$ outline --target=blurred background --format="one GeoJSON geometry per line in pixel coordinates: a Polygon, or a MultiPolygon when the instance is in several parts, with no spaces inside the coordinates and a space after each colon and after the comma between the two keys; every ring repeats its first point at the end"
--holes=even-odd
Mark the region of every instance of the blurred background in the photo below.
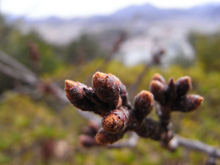
{"type": "MultiPolygon", "coordinates": [[[[80,144],[79,138],[88,123],[65,98],[64,87],[64,80],[69,79],[91,85],[91,78],[94,72],[99,71],[115,74],[127,87],[131,101],[140,90],[148,90],[150,81],[154,73],[161,73],[167,80],[172,77],[176,80],[181,76],[189,75],[192,79],[193,89],[189,92],[204,96],[205,100],[203,104],[197,111],[187,114],[173,113],[172,118],[174,130],[179,135],[192,139],[199,140],[208,144],[220,147],[220,131],[219,127],[220,115],[220,1],[196,0],[186,1],[160,0],[133,0],[107,1],[95,0],[91,1],[59,0],[55,1],[49,0],[0,0],[0,163],[11,164],[146,164],[204,164],[208,157],[202,153],[191,151],[180,147],[176,152],[172,153],[162,148],[159,143],[148,139],[140,139],[133,149],[126,148],[118,149],[107,149],[103,147],[92,147],[87,149],[80,144]]],[[[157,119],[154,111],[150,116],[157,119]]]]}

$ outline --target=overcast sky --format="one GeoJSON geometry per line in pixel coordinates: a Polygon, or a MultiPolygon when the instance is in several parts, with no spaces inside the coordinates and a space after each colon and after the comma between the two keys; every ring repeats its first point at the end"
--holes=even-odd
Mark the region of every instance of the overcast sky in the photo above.
{"type": "Polygon", "coordinates": [[[11,14],[20,16],[24,16],[32,18],[40,18],[52,16],[56,16],[65,18],[80,17],[85,17],[93,15],[102,14],[110,14],[122,8],[132,5],[139,5],[149,3],[158,7],[167,8],[187,8],[191,7],[195,5],[207,3],[212,2],[220,2],[220,0],[107,0],[51,0],[0,0],[0,11],[7,14],[11,14]]]}

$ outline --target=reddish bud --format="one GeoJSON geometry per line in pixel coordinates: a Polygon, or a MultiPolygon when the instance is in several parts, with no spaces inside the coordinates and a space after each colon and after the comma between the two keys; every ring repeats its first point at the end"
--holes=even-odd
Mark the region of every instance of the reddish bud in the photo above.
{"type": "Polygon", "coordinates": [[[134,101],[135,113],[138,120],[141,121],[152,111],[154,99],[153,100],[153,95],[149,92],[144,90],[142,91],[136,96],[134,101]]]}
{"type": "Polygon", "coordinates": [[[173,78],[171,78],[168,83],[168,85],[166,89],[166,93],[165,91],[166,95],[166,99],[170,101],[171,101],[175,100],[176,96],[176,85],[173,78]]]}
{"type": "Polygon", "coordinates": [[[128,111],[126,110],[119,109],[121,110],[119,110],[115,109],[117,110],[112,110],[109,114],[104,117],[102,121],[102,125],[105,131],[107,131],[113,134],[118,133],[124,131],[127,126],[129,118],[128,120],[128,111]]]}
{"type": "Polygon", "coordinates": [[[166,82],[163,76],[157,73],[153,75],[152,80],[160,81],[162,84],[166,84],[166,82]]]}
{"type": "Polygon", "coordinates": [[[124,134],[124,132],[121,132],[117,134],[112,134],[106,131],[102,128],[98,131],[98,132],[95,137],[97,143],[100,144],[111,144],[122,138],[124,134]]]}
{"type": "Polygon", "coordinates": [[[176,91],[178,96],[180,97],[184,95],[190,90],[191,86],[191,78],[189,76],[185,76],[180,78],[179,78],[176,83],[176,89],[177,87],[176,91]]]}
{"type": "Polygon", "coordinates": [[[98,98],[102,101],[109,104],[109,107],[110,105],[112,109],[115,108],[119,107],[121,103],[120,100],[120,95],[119,84],[117,80],[115,79],[113,75],[109,74],[109,75],[104,73],[98,72],[97,72],[93,75],[93,79],[92,83],[94,91],[98,98]]]}
{"type": "Polygon", "coordinates": [[[69,100],[73,105],[82,110],[88,110],[93,111],[94,108],[95,110],[95,105],[89,100],[87,98],[83,89],[83,88],[87,87],[85,85],[78,82],[76,82],[69,80],[65,80],[65,87],[66,95],[69,100]]]}
{"type": "Polygon", "coordinates": [[[153,80],[152,82],[151,80],[150,87],[150,91],[153,93],[155,100],[160,101],[158,102],[163,103],[165,100],[164,95],[165,89],[165,85],[159,81],[153,80]]]}
{"type": "Polygon", "coordinates": [[[198,95],[189,95],[181,99],[175,104],[174,103],[174,107],[172,107],[172,110],[180,111],[185,112],[189,112],[194,110],[198,108],[202,103],[204,99],[202,99],[204,98],[198,95]]]}

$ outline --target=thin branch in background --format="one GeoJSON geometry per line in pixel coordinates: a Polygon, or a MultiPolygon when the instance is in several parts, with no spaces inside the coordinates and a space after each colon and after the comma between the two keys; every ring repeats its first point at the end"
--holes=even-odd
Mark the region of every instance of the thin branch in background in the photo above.
{"type": "Polygon", "coordinates": [[[0,50],[0,61],[5,64],[6,64],[12,68],[13,68],[22,72],[25,74],[28,74],[35,77],[37,76],[29,69],[15,59],[6,53],[0,50]]]}
{"type": "Polygon", "coordinates": [[[175,135],[171,142],[171,143],[173,146],[173,148],[178,148],[176,147],[181,146],[191,150],[196,150],[194,151],[202,152],[214,158],[216,158],[220,159],[220,149],[216,148],[218,147],[211,146],[196,140],[193,140],[182,137],[178,135],[175,135]]]}
{"type": "MultiPolygon", "coordinates": [[[[15,59],[11,57],[6,53],[2,51],[0,51],[0,62],[5,63],[6,64],[2,64],[0,63],[0,72],[10,77],[20,81],[28,84],[35,87],[35,89],[39,89],[39,87],[44,87],[51,92],[52,92],[53,96],[57,98],[62,104],[70,104],[65,96],[65,92],[59,87],[55,84],[53,83],[45,84],[44,80],[43,80],[36,75],[30,70],[22,64],[15,59]]],[[[99,123],[100,121],[98,117],[93,114],[91,114],[87,112],[82,112],[78,110],[76,111],[83,117],[88,120],[92,119],[96,122],[99,123]]]]}
{"type": "Polygon", "coordinates": [[[129,91],[129,92],[132,97],[137,93],[138,89],[138,88],[142,82],[144,77],[150,68],[157,65],[160,65],[161,63],[162,58],[165,52],[165,50],[161,48],[157,49],[152,55],[152,59],[151,62],[145,64],[145,65],[142,71],[140,72],[135,81],[131,86],[130,84],[129,91]]]}

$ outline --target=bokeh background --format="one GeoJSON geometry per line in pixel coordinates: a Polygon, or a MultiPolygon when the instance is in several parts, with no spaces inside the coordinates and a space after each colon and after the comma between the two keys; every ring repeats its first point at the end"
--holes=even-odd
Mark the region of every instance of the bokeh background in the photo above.
{"type": "MultiPolygon", "coordinates": [[[[220,1],[192,0],[188,2],[166,0],[162,1],[141,0],[137,1],[101,1],[97,0],[89,1],[81,0],[80,2],[67,0],[58,1],[44,0],[0,0],[0,163],[7,164],[84,164],[89,165],[100,164],[205,164],[209,156],[196,152],[179,147],[177,151],[172,153],[161,147],[159,143],[149,139],[140,139],[135,148],[109,149],[102,147],[96,147],[86,148],[79,144],[79,138],[89,121],[81,116],[65,97],[64,88],[64,80],[69,79],[91,85],[91,78],[94,72],[99,71],[115,74],[127,86],[131,103],[136,94],[141,90],[148,90],[150,80],[154,73],[160,73],[168,80],[172,77],[176,80],[181,76],[189,75],[192,79],[193,88],[189,93],[195,93],[204,97],[204,103],[198,110],[187,114],[176,113],[172,114],[173,130],[178,134],[187,138],[198,140],[220,148],[220,9],[220,1]]],[[[157,119],[155,112],[152,112],[151,117],[157,119]]]]}

